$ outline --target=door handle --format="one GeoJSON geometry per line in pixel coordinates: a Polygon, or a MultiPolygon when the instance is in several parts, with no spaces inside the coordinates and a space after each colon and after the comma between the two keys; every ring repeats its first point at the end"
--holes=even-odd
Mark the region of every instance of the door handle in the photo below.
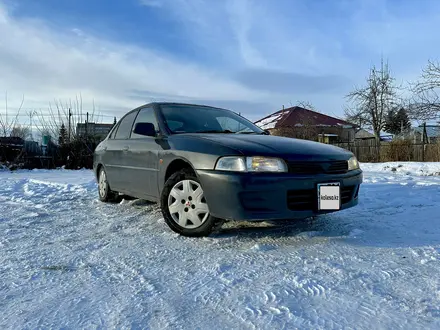
{"type": "Polygon", "coordinates": [[[124,153],[125,152],[129,150],[129,147],[128,146],[124,146],[123,149],[124,153]]]}

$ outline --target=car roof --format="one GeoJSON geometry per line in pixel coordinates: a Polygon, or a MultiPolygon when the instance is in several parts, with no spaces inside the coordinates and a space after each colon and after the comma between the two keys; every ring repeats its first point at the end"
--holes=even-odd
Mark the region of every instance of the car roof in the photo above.
{"type": "Polygon", "coordinates": [[[152,102],[143,105],[139,107],[143,107],[157,105],[167,105],[186,106],[193,106],[210,108],[217,109],[228,110],[230,109],[225,109],[220,107],[216,107],[203,104],[184,103],[182,102],[152,102]]]}

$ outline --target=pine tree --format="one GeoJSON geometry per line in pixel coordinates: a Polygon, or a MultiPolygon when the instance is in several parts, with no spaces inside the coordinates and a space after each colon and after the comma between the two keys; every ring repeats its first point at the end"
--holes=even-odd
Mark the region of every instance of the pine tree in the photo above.
{"type": "Polygon", "coordinates": [[[388,111],[385,119],[385,124],[384,129],[387,133],[396,134],[396,132],[398,129],[395,124],[396,123],[395,120],[396,114],[394,109],[392,109],[388,111]]]}
{"type": "Polygon", "coordinates": [[[411,127],[411,123],[407,112],[404,108],[400,108],[397,112],[393,109],[388,112],[386,117],[385,130],[387,132],[396,135],[404,132],[411,127]]]}
{"type": "Polygon", "coordinates": [[[67,141],[67,131],[65,127],[64,122],[61,126],[59,134],[59,145],[62,145],[66,143],[67,141]]]}
{"type": "Polygon", "coordinates": [[[400,108],[396,115],[396,121],[399,126],[400,130],[403,130],[403,132],[411,128],[411,123],[407,112],[404,108],[400,108]]]}

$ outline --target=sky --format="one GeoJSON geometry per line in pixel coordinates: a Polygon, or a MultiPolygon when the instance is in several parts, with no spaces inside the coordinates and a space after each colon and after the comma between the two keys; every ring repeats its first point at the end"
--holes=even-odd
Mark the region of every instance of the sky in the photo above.
{"type": "Polygon", "coordinates": [[[104,122],[112,122],[112,116],[120,117],[129,110],[152,101],[173,101],[199,103],[224,107],[238,112],[254,121],[282,108],[296,105],[298,101],[307,101],[322,113],[342,118],[347,101],[345,97],[355,86],[363,85],[371,65],[380,65],[381,56],[388,60],[391,69],[398,82],[417,80],[429,59],[440,57],[440,35],[437,31],[440,20],[440,1],[432,0],[158,0],[40,0],[0,0],[0,113],[5,115],[7,101],[8,114],[16,113],[24,97],[20,119],[25,122],[31,110],[45,111],[56,102],[67,105],[81,98],[83,112],[94,110],[104,122]]]}

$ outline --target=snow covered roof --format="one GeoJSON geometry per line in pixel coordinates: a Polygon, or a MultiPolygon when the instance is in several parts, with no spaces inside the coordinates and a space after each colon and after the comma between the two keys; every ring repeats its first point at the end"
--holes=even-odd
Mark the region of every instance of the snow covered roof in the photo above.
{"type": "MultiPolygon", "coordinates": [[[[381,130],[380,135],[381,139],[383,137],[389,137],[391,136],[392,138],[393,134],[382,131],[381,130]]],[[[374,136],[374,130],[370,129],[363,129],[366,131],[374,136]]]]}
{"type": "Polygon", "coordinates": [[[254,123],[263,129],[270,129],[275,128],[276,124],[281,120],[283,119],[283,118],[286,114],[281,112],[277,112],[256,122],[254,123]]]}
{"type": "Polygon", "coordinates": [[[324,127],[332,127],[337,126],[345,128],[351,128],[357,126],[341,119],[336,118],[300,107],[297,106],[286,109],[280,110],[255,122],[255,124],[263,129],[270,129],[288,126],[292,127],[297,126],[302,126],[306,123],[310,125],[324,127]]]}
{"type": "MultiPolygon", "coordinates": [[[[375,138],[374,130],[362,128],[355,133],[355,138],[358,139],[364,139],[375,138]]],[[[391,140],[394,136],[393,134],[382,131],[380,133],[380,139],[383,140],[391,140]]]]}

